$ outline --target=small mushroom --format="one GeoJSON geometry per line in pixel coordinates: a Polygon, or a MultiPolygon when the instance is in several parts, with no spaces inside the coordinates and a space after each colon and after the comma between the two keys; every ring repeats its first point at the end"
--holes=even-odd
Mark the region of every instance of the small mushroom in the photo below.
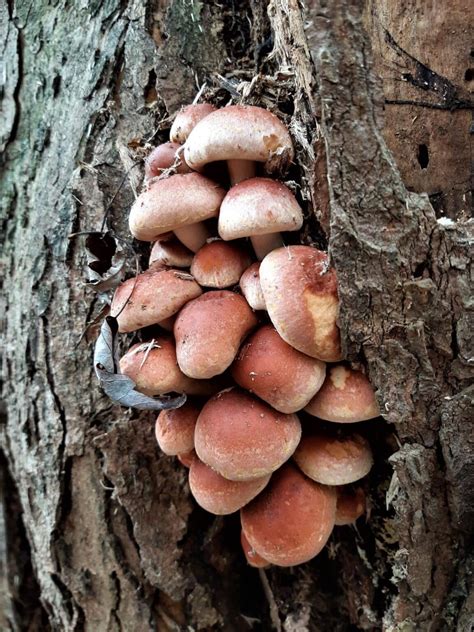
{"type": "Polygon", "coordinates": [[[191,301],[188,306],[179,313],[174,326],[178,363],[181,369],[186,375],[199,379],[205,379],[223,373],[232,363],[244,338],[257,325],[257,319],[243,297],[226,290],[208,292],[202,295],[199,300],[191,301]]]}
{"type": "Polygon", "coordinates": [[[181,464],[188,469],[190,468],[192,463],[195,458],[197,458],[194,450],[192,450],[192,451],[176,455],[176,457],[181,464]]]}
{"type": "Polygon", "coordinates": [[[178,113],[175,118],[170,131],[170,140],[174,143],[183,144],[186,140],[191,132],[198,122],[216,110],[216,107],[208,103],[202,103],[200,104],[193,104],[183,107],[178,113]]]}
{"type": "Polygon", "coordinates": [[[217,239],[205,244],[195,255],[191,267],[191,272],[195,279],[201,286],[219,289],[223,289],[234,285],[238,283],[243,271],[250,263],[250,258],[247,252],[236,244],[230,244],[217,239]]]}
{"type": "Polygon", "coordinates": [[[284,124],[272,113],[265,109],[253,106],[231,105],[211,113],[198,123],[190,133],[185,145],[185,160],[191,168],[200,171],[207,163],[223,160],[227,162],[232,185],[255,175],[255,162],[263,162],[268,173],[285,170],[293,159],[294,152],[292,141],[284,124]]]}
{"type": "Polygon", "coordinates": [[[181,268],[186,268],[190,267],[193,259],[193,253],[180,242],[175,237],[173,233],[169,232],[161,235],[153,245],[149,259],[149,266],[167,266],[181,268]]]}
{"type": "Polygon", "coordinates": [[[266,306],[261,287],[259,274],[260,262],[255,262],[248,267],[242,275],[239,283],[242,292],[250,306],[255,310],[266,310],[266,306]]]}
{"type": "Polygon", "coordinates": [[[308,561],[319,553],[327,542],[335,523],[336,503],[336,492],[334,488],[320,485],[304,476],[297,468],[290,464],[286,464],[272,476],[271,482],[259,496],[241,510],[241,518],[242,528],[249,543],[258,554],[270,563],[280,566],[293,566],[308,561]]]}
{"type": "Polygon", "coordinates": [[[262,399],[280,412],[291,413],[303,409],[323,384],[326,372],[326,364],[318,360],[310,357],[298,351],[286,343],[271,325],[265,325],[251,335],[241,349],[232,367],[232,376],[239,385],[262,399]]]}
{"type": "Polygon", "coordinates": [[[257,257],[261,261],[270,251],[283,246],[280,231],[295,231],[300,229],[303,223],[303,216],[302,211],[296,199],[290,189],[281,183],[267,178],[250,178],[232,187],[225,197],[221,205],[218,224],[219,235],[226,241],[249,236],[257,257]]]}
{"type": "Polygon", "coordinates": [[[244,555],[249,565],[255,568],[266,568],[270,566],[270,563],[259,555],[253,548],[248,541],[242,529],[241,531],[241,544],[244,555]]]}
{"type": "Polygon", "coordinates": [[[353,423],[371,419],[380,415],[379,407],[376,401],[374,391],[368,379],[362,372],[353,370],[343,365],[338,365],[330,368],[323,386],[305,408],[306,412],[321,419],[338,423],[353,423]]]}
{"type": "Polygon", "coordinates": [[[337,502],[335,524],[339,526],[354,524],[358,518],[362,516],[366,510],[366,498],[364,490],[360,487],[354,489],[346,486],[337,487],[337,502]]]}
{"type": "Polygon", "coordinates": [[[294,460],[307,477],[326,485],[345,485],[356,481],[368,474],[373,464],[372,452],[368,441],[360,435],[335,436],[328,434],[319,433],[303,437],[293,456],[294,460]]]}
{"type": "Polygon", "coordinates": [[[266,256],[260,265],[260,281],[269,317],[280,335],[285,341],[296,349],[312,357],[328,362],[334,362],[341,359],[340,335],[337,321],[339,306],[336,275],[334,269],[330,267],[327,254],[309,246],[289,246],[272,251],[266,256]]]}
{"type": "Polygon", "coordinates": [[[225,478],[195,457],[191,465],[189,473],[189,484],[191,492],[197,503],[208,512],[218,515],[227,515],[239,510],[259,494],[265,487],[270,479],[270,474],[247,481],[232,481],[225,478]]]}
{"type": "Polygon", "coordinates": [[[192,276],[177,270],[167,270],[158,268],[148,270],[134,277],[127,280],[116,289],[111,306],[111,315],[117,317],[119,332],[131,332],[160,322],[178,312],[188,301],[201,295],[202,291],[192,276]]]}
{"type": "Polygon", "coordinates": [[[238,389],[231,388],[217,394],[206,403],[198,418],[195,433],[195,449],[200,459],[227,479],[236,481],[249,480],[267,475],[276,470],[291,457],[299,442],[301,435],[301,425],[296,415],[285,415],[274,410],[259,400],[238,389]]]}
{"type": "Polygon", "coordinates": [[[161,411],[156,420],[155,427],[155,435],[160,449],[166,454],[172,456],[188,453],[194,450],[194,434],[196,422],[199,415],[200,408],[188,400],[185,404],[178,409],[161,411]]]}
{"type": "Polygon", "coordinates": [[[171,142],[167,142],[156,147],[152,150],[145,160],[145,180],[146,182],[155,177],[162,175],[163,171],[170,168],[176,164],[176,173],[182,174],[191,172],[189,166],[185,163],[183,155],[178,153],[183,148],[179,144],[171,142]]]}

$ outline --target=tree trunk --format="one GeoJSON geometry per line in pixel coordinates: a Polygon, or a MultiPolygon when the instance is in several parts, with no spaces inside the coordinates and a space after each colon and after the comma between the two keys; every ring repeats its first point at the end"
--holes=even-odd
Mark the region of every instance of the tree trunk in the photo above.
{"type": "Polygon", "coordinates": [[[457,0],[447,8],[420,1],[368,0],[363,14],[359,0],[308,0],[304,9],[296,0],[240,1],[159,0],[20,1],[0,5],[0,22],[5,62],[0,139],[2,153],[3,405],[1,411],[0,510],[0,629],[10,630],[133,631],[194,629],[363,630],[469,630],[474,616],[470,549],[474,511],[472,379],[474,365],[471,254],[473,232],[471,138],[473,58],[466,39],[469,3],[457,0]],[[299,183],[310,217],[301,240],[328,247],[338,274],[341,303],[340,324],[347,358],[368,367],[386,422],[363,424],[376,450],[376,463],[367,483],[371,509],[365,525],[336,528],[325,551],[312,562],[293,569],[274,568],[263,574],[247,567],[239,554],[239,517],[214,518],[197,508],[190,498],[184,470],[155,447],[151,415],[114,407],[99,391],[92,369],[92,346],[105,305],[104,296],[84,285],[86,261],[82,231],[101,230],[103,219],[128,254],[131,273],[143,254],[129,238],[126,215],[142,180],[142,158],[149,147],[165,140],[172,116],[182,104],[190,103],[205,82],[204,97],[218,105],[241,101],[271,108],[290,126],[298,155],[289,177],[299,183]],[[377,72],[384,78],[386,128],[381,135],[384,95],[372,69],[371,39],[377,72]]]}

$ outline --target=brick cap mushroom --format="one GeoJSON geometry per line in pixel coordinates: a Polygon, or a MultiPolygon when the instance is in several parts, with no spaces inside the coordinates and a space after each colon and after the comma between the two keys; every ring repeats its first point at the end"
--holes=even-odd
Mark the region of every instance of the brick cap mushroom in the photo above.
{"type": "Polygon", "coordinates": [[[155,427],[155,435],[160,449],[166,454],[172,456],[190,452],[194,449],[194,434],[196,422],[200,412],[200,408],[193,402],[188,400],[180,409],[161,411],[156,420],[155,427]],[[172,414],[160,414],[168,412],[172,414]]]}
{"type": "Polygon", "coordinates": [[[303,437],[293,456],[294,460],[306,476],[322,484],[329,485],[345,485],[356,481],[368,474],[373,464],[372,450],[368,441],[360,435],[356,434],[345,436],[336,436],[324,433],[319,433],[303,437]]]}
{"type": "Polygon", "coordinates": [[[169,232],[161,235],[152,247],[149,259],[149,266],[156,265],[183,268],[190,267],[193,259],[193,253],[187,248],[177,239],[175,238],[174,234],[169,232]]]}
{"type": "Polygon", "coordinates": [[[237,284],[243,272],[249,265],[251,260],[249,255],[243,248],[236,244],[227,243],[220,240],[212,240],[204,245],[195,255],[191,267],[191,272],[195,279],[201,286],[219,289],[223,289],[237,284]]]}
{"type": "Polygon", "coordinates": [[[195,434],[195,449],[200,459],[229,480],[249,480],[266,475],[276,470],[292,456],[300,440],[301,434],[301,425],[296,415],[285,415],[274,410],[264,403],[239,389],[231,388],[217,394],[206,403],[198,418],[195,434]]]}
{"type": "Polygon", "coordinates": [[[253,548],[248,541],[242,529],[241,531],[241,546],[245,557],[248,564],[255,568],[268,568],[270,565],[270,563],[259,555],[253,548]]]}
{"type": "Polygon", "coordinates": [[[303,409],[323,384],[326,372],[326,366],[324,362],[310,357],[298,351],[286,343],[272,325],[264,325],[249,337],[241,349],[232,367],[232,375],[239,386],[255,394],[280,412],[291,413],[303,409]]]}
{"type": "Polygon", "coordinates": [[[272,476],[272,480],[265,490],[253,501],[241,510],[241,520],[242,528],[248,541],[258,554],[270,563],[280,566],[293,566],[308,561],[318,554],[326,544],[335,524],[336,502],[337,495],[334,488],[320,485],[306,477],[293,465],[287,464],[272,476]]]}
{"type": "Polygon", "coordinates": [[[171,142],[167,142],[156,147],[152,150],[145,160],[145,181],[148,181],[152,178],[161,176],[165,170],[169,169],[176,164],[176,173],[182,174],[191,172],[191,170],[184,160],[184,156],[178,152],[182,149],[181,145],[171,142]]]}
{"type": "Polygon", "coordinates": [[[242,292],[250,306],[255,310],[265,310],[266,307],[261,287],[259,274],[260,262],[255,262],[248,267],[244,272],[241,277],[239,284],[242,292]]]}
{"type": "Polygon", "coordinates": [[[203,103],[199,104],[193,104],[182,107],[176,116],[170,130],[170,140],[174,143],[183,144],[186,140],[191,132],[198,122],[216,110],[216,107],[208,103],[203,103]]]}
{"type": "Polygon", "coordinates": [[[341,359],[340,335],[337,320],[339,309],[336,275],[334,269],[330,268],[327,254],[309,246],[289,246],[272,251],[266,256],[260,265],[260,281],[269,317],[280,335],[287,343],[303,353],[327,362],[334,362],[341,359]]]}
{"type": "Polygon", "coordinates": [[[363,488],[359,487],[354,489],[346,486],[337,487],[337,502],[335,522],[335,526],[342,526],[354,524],[358,518],[362,516],[366,511],[366,496],[363,488]]]}
{"type": "Polygon", "coordinates": [[[227,515],[239,510],[258,495],[270,481],[270,474],[247,481],[232,481],[225,478],[196,457],[191,464],[189,475],[189,484],[192,495],[198,504],[207,511],[216,515],[227,515]]]}
{"type": "Polygon", "coordinates": [[[376,401],[374,391],[368,379],[362,372],[353,370],[343,365],[337,365],[330,368],[323,386],[305,408],[306,412],[321,419],[338,423],[353,423],[371,419],[380,415],[379,407],[376,401]]]}

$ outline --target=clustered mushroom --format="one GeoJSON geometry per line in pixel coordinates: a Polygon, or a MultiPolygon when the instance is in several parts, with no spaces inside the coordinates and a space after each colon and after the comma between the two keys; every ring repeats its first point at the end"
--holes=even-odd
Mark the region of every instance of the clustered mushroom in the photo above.
{"type": "Polygon", "coordinates": [[[304,215],[295,195],[285,184],[268,176],[284,173],[294,157],[293,143],[285,126],[273,113],[259,107],[238,105],[217,109],[208,103],[188,106],[178,114],[171,129],[170,142],[153,149],[146,162],[145,187],[131,209],[129,223],[134,238],[153,243],[148,270],[122,283],[115,292],[110,313],[117,318],[120,333],[141,330],[141,339],[122,356],[119,369],[136,383],[136,389],[150,396],[179,392],[192,396],[181,408],[161,411],[154,427],[159,448],[189,468],[189,488],[199,506],[216,515],[225,515],[241,510],[241,547],[249,564],[262,569],[268,565],[291,566],[310,560],[322,550],[336,525],[353,524],[366,510],[365,492],[359,481],[369,473],[373,460],[370,445],[362,430],[350,432],[343,426],[379,417],[379,410],[369,378],[343,361],[337,318],[339,306],[336,275],[326,253],[307,245],[285,245],[285,233],[301,229],[304,215]],[[208,164],[219,161],[226,161],[231,185],[229,191],[209,177],[208,164]]]}

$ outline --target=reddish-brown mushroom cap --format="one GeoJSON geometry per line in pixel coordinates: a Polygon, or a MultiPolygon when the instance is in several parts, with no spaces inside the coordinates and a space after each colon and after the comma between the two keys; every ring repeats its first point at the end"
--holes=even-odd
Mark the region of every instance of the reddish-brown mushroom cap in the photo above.
{"type": "Polygon", "coordinates": [[[306,412],[321,419],[339,423],[351,423],[363,421],[374,418],[380,415],[379,407],[376,401],[374,391],[367,377],[359,371],[355,371],[343,365],[338,365],[330,368],[323,386],[305,408],[306,412]]]}
{"type": "Polygon", "coordinates": [[[274,410],[259,400],[238,389],[232,388],[219,393],[207,402],[198,418],[195,434],[195,449],[200,459],[229,480],[249,480],[266,475],[274,471],[290,458],[298,445],[301,435],[301,427],[297,415],[285,415],[274,410]]]}
{"type": "Polygon", "coordinates": [[[218,240],[213,240],[202,247],[195,255],[191,267],[191,272],[195,279],[201,286],[221,289],[229,287],[238,283],[243,271],[250,263],[250,258],[247,252],[237,245],[228,243],[218,240]]]}
{"type": "Polygon", "coordinates": [[[301,353],[286,343],[271,325],[265,325],[249,337],[241,349],[232,367],[232,376],[240,386],[255,394],[280,412],[291,413],[303,409],[323,384],[326,372],[326,367],[325,363],[301,353]]]}
{"type": "Polygon", "coordinates": [[[191,170],[184,160],[184,156],[176,153],[182,149],[181,145],[172,142],[168,142],[155,147],[150,153],[145,160],[145,180],[162,175],[163,171],[170,168],[176,164],[176,173],[182,174],[191,172],[191,170]]]}
{"type": "Polygon", "coordinates": [[[242,528],[248,541],[258,554],[270,563],[281,566],[292,566],[308,561],[319,553],[327,542],[335,523],[336,503],[336,492],[334,488],[320,485],[304,476],[296,467],[287,464],[274,474],[269,485],[257,498],[241,510],[242,528]]]}
{"type": "Polygon", "coordinates": [[[242,529],[241,531],[241,544],[244,555],[249,565],[255,568],[266,568],[270,566],[270,563],[259,555],[253,548],[248,541],[242,529]]]}
{"type": "Polygon", "coordinates": [[[261,287],[259,274],[260,262],[255,262],[248,267],[242,275],[239,283],[242,292],[250,306],[255,310],[265,310],[266,307],[261,287]]]}
{"type": "Polygon", "coordinates": [[[153,241],[160,235],[217,216],[220,205],[225,195],[225,191],[211,180],[197,173],[192,173],[181,175],[175,175],[153,182],[147,190],[140,194],[132,207],[129,218],[130,231],[138,239],[144,241],[153,241]]]}
{"type": "Polygon", "coordinates": [[[162,336],[152,341],[133,345],[120,361],[121,372],[131,378],[136,384],[136,390],[150,396],[166,394],[172,392],[185,393],[193,395],[208,395],[214,391],[211,382],[194,380],[181,373],[176,361],[176,354],[174,342],[171,338],[162,336]]]}
{"type": "Polygon", "coordinates": [[[178,409],[161,411],[156,420],[155,427],[155,435],[160,449],[166,454],[172,456],[190,452],[194,449],[194,434],[196,422],[200,412],[200,408],[188,400],[183,406],[178,409]]]}
{"type": "Polygon", "coordinates": [[[337,488],[337,502],[335,524],[339,526],[349,525],[355,523],[357,519],[365,513],[366,509],[366,498],[364,490],[360,487],[354,489],[344,486],[337,488]]]}
{"type": "Polygon", "coordinates": [[[321,433],[303,437],[293,456],[296,463],[307,476],[317,482],[327,485],[345,485],[356,481],[368,474],[373,464],[372,452],[368,440],[357,434],[341,437],[321,433]]]}
{"type": "Polygon", "coordinates": [[[183,107],[176,116],[170,131],[170,139],[175,143],[183,144],[196,124],[204,118],[216,110],[216,107],[208,103],[202,103],[200,104],[193,104],[183,107]]]}
{"type": "Polygon", "coordinates": [[[269,317],[280,335],[287,343],[303,353],[327,362],[333,362],[341,359],[340,336],[337,320],[339,307],[335,269],[330,268],[327,254],[309,246],[290,246],[275,250],[267,255],[260,265],[260,281],[269,317]]]}
{"type": "Polygon", "coordinates": [[[150,325],[156,324],[178,312],[188,301],[201,295],[202,291],[200,287],[190,275],[176,270],[151,269],[145,272],[125,281],[116,289],[111,306],[111,315],[117,318],[120,332],[131,332],[150,325]]]}
{"type": "Polygon", "coordinates": [[[160,236],[158,240],[153,245],[149,259],[149,266],[156,265],[175,267],[182,268],[190,267],[193,259],[193,253],[174,237],[173,233],[166,233],[160,236]]]}
{"type": "Polygon", "coordinates": [[[185,467],[189,469],[194,459],[197,458],[194,450],[192,450],[192,451],[176,455],[176,457],[181,464],[185,467]]]}
{"type": "Polygon", "coordinates": [[[185,374],[198,379],[206,379],[222,373],[230,366],[237,353],[242,341],[257,323],[256,317],[243,297],[226,290],[208,292],[200,297],[200,300],[192,301],[178,315],[174,328],[178,362],[181,369],[185,374]]]}
{"type": "Polygon", "coordinates": [[[232,481],[225,478],[197,458],[191,464],[189,475],[189,483],[191,492],[197,503],[208,512],[218,515],[227,515],[239,510],[259,494],[270,480],[270,474],[248,481],[232,481]]]}

